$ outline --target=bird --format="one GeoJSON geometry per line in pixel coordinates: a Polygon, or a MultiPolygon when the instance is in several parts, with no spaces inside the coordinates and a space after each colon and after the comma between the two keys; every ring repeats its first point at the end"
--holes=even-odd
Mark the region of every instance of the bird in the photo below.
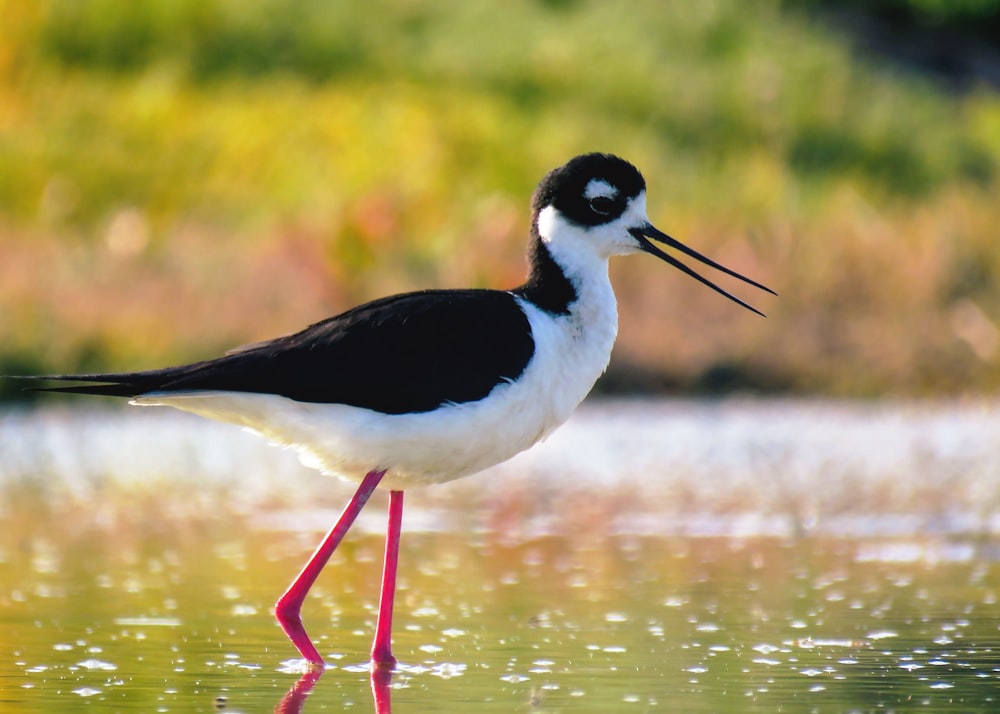
{"type": "Polygon", "coordinates": [[[608,273],[611,256],[650,253],[736,303],[762,316],[758,309],[699,274],[652,241],[771,294],[775,291],[714,261],[655,228],[647,216],[645,178],[630,162],[609,153],[588,153],[575,157],[544,175],[532,196],[527,279],[514,289],[435,289],[404,293],[373,300],[285,336],[240,347],[217,358],[167,368],[133,372],[37,376],[59,384],[33,390],[124,397],[133,405],[171,407],[245,428],[274,443],[295,449],[305,464],[356,483],[358,488],[308,561],[274,606],[275,618],[309,668],[323,669],[325,662],[303,626],[301,608],[312,585],[376,488],[389,490],[388,522],[378,612],[370,658],[373,671],[395,668],[391,634],[404,493],[411,488],[451,481],[496,465],[539,442],[567,420],[606,369],[617,333],[617,305],[608,273]]]}

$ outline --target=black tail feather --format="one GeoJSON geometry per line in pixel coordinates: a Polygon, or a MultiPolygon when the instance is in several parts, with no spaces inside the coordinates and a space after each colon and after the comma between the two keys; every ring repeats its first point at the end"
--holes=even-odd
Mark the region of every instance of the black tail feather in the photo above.
{"type": "Polygon", "coordinates": [[[30,387],[23,390],[30,392],[67,393],[93,395],[123,397],[134,397],[146,390],[138,389],[135,385],[129,384],[102,384],[100,385],[74,386],[62,387],[30,387]]]}
{"type": "Polygon", "coordinates": [[[32,392],[67,393],[131,398],[161,388],[177,377],[182,368],[169,368],[146,372],[64,375],[11,376],[14,379],[37,381],[74,382],[89,382],[94,384],[66,386],[27,386],[23,391],[32,392]]]}

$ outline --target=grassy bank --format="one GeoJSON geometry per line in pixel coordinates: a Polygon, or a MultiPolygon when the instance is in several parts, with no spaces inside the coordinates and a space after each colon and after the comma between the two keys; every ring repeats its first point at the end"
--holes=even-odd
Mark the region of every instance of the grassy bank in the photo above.
{"type": "Polygon", "coordinates": [[[761,321],[651,260],[620,260],[613,268],[622,308],[621,336],[609,385],[710,390],[738,387],[861,396],[989,391],[1000,387],[1000,244],[995,239],[999,223],[1000,99],[986,88],[959,94],[855,55],[848,42],[799,10],[774,2],[635,2],[628,9],[595,2],[437,3],[426,7],[398,0],[360,4],[319,2],[5,2],[0,12],[0,372],[152,367],[286,332],[357,302],[394,291],[432,286],[511,286],[523,276],[528,195],[542,173],[575,153],[597,149],[623,154],[642,168],[649,184],[651,216],[664,230],[776,288],[782,298],[756,300],[770,318],[761,321]]]}

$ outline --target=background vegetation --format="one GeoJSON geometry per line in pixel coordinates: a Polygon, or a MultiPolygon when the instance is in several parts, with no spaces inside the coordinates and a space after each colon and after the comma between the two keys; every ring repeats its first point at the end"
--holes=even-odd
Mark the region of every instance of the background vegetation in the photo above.
{"type": "MultiPolygon", "coordinates": [[[[896,35],[884,37],[878,54],[859,50],[842,15],[859,12],[855,2],[753,0],[671,1],[510,0],[505,3],[290,0],[0,1],[0,373],[143,368],[214,355],[225,348],[287,332],[363,300],[406,289],[458,286],[512,287],[523,278],[528,196],[541,174],[577,153],[598,149],[623,154],[645,171],[653,221],[682,240],[777,289],[778,300],[736,289],[770,315],[761,320],[651,259],[620,260],[612,267],[622,309],[621,337],[604,389],[758,390],[857,396],[981,393],[1000,387],[1000,96],[975,74],[949,84],[893,59],[896,35]]],[[[1000,11],[995,0],[882,0],[877,21],[968,38],[990,50],[988,28],[1000,11]]]]}

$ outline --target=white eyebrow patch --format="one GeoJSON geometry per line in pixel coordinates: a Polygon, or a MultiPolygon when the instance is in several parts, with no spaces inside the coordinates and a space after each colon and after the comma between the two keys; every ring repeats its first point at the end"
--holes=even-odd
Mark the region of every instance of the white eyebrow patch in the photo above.
{"type": "Polygon", "coordinates": [[[618,191],[614,186],[601,179],[592,179],[587,185],[585,189],[584,196],[587,200],[591,200],[597,197],[605,197],[613,199],[617,197],[618,191]]]}

